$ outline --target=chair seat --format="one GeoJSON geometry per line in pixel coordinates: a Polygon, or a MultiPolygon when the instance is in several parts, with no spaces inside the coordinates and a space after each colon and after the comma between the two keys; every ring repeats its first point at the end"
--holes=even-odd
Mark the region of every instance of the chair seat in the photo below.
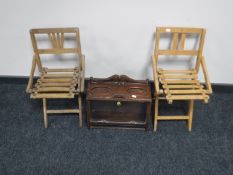
{"type": "Polygon", "coordinates": [[[79,80],[80,73],[79,68],[75,67],[77,68],[71,69],[53,69],[43,68],[41,75],[37,81],[37,82],[32,90],[31,98],[74,98],[75,95],[79,93],[78,78],[79,80]]]}
{"type": "Polygon", "coordinates": [[[208,102],[209,96],[205,90],[204,89],[203,85],[201,85],[197,78],[197,74],[195,70],[163,70],[161,69],[158,71],[159,79],[163,89],[163,93],[165,94],[165,98],[167,99],[170,104],[174,100],[202,100],[206,103],[208,102]]]}

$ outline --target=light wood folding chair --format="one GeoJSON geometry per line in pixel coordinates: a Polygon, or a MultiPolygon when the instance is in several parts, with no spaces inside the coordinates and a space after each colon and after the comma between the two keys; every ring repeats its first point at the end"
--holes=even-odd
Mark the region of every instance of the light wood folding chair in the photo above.
{"type": "Polygon", "coordinates": [[[79,113],[79,120],[80,128],[82,125],[82,99],[81,94],[84,90],[84,86],[85,60],[84,55],[82,55],[81,48],[79,30],[78,28],[48,28],[46,29],[31,29],[30,32],[34,54],[32,64],[31,72],[26,91],[31,94],[30,97],[34,99],[43,99],[43,103],[44,125],[46,129],[48,126],[48,114],[69,113],[79,113]],[[74,54],[76,58],[77,65],[71,68],[47,68],[42,66],[41,56],[45,54],[54,55],[55,58],[59,57],[60,58],[68,54],[74,54]],[[78,96],[78,109],[74,109],[50,110],[47,109],[47,99],[71,99],[76,97],[74,96],[78,96]],[[39,48],[39,39],[40,35],[46,37],[45,41],[51,46],[44,48],[39,48]],[[67,48],[64,45],[66,39],[71,40],[71,36],[75,42],[74,46],[67,48]],[[33,80],[35,71],[37,65],[39,72],[39,77],[35,84],[33,80]]]}
{"type": "Polygon", "coordinates": [[[191,131],[193,114],[194,100],[203,100],[206,104],[209,99],[209,94],[211,94],[212,90],[208,75],[207,69],[204,57],[202,54],[205,36],[205,29],[199,28],[187,28],[165,27],[156,27],[155,47],[154,54],[152,57],[154,79],[155,89],[155,105],[154,128],[155,132],[157,128],[157,124],[158,120],[188,120],[188,130],[191,131]],[[170,105],[175,100],[185,100],[189,102],[188,113],[187,115],[177,116],[165,116],[159,115],[159,100],[167,100],[170,105]],[[187,56],[194,60],[194,63],[191,69],[167,69],[161,68],[159,62],[159,58],[164,57],[168,57],[174,61],[176,58],[181,56],[182,57],[187,56]],[[166,35],[170,35],[170,44],[166,49],[161,49],[161,41],[166,35]],[[186,49],[186,41],[190,36],[194,36],[196,40],[192,49],[186,49]],[[202,85],[197,77],[201,66],[203,74],[204,75],[205,83],[202,85]]]}

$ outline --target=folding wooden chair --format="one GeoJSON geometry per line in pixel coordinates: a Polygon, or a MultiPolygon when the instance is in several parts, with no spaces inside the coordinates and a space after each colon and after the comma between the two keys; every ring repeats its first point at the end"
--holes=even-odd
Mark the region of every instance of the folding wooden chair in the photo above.
{"type": "Polygon", "coordinates": [[[47,29],[31,29],[30,32],[34,54],[30,76],[27,87],[27,92],[31,94],[30,97],[34,99],[43,99],[44,125],[46,129],[48,126],[48,114],[67,113],[79,113],[79,118],[80,128],[82,125],[82,101],[81,94],[84,90],[85,59],[81,52],[80,37],[78,28],[49,28],[47,29]],[[75,55],[77,63],[76,67],[70,68],[49,68],[43,67],[41,59],[44,54],[54,55],[54,57],[60,59],[66,54],[71,54],[75,55]],[[71,99],[76,97],[74,96],[78,96],[78,109],[47,110],[47,99],[71,99]],[[41,36],[45,37],[44,41],[51,46],[44,48],[40,48],[39,44],[41,36]],[[36,67],[37,65],[40,75],[35,84],[33,81],[36,67]],[[73,39],[75,43],[67,49],[64,45],[65,41],[73,39]]]}
{"type": "Polygon", "coordinates": [[[211,94],[212,90],[208,75],[204,57],[202,56],[205,34],[205,29],[199,28],[187,28],[165,27],[156,27],[155,47],[154,54],[152,57],[154,78],[155,90],[155,105],[154,128],[155,132],[157,128],[157,124],[158,120],[188,120],[188,130],[191,131],[193,114],[194,100],[203,100],[206,104],[209,99],[209,94],[211,94]],[[159,101],[166,99],[170,105],[174,100],[184,100],[189,101],[188,114],[183,116],[163,116],[159,115],[159,101]],[[170,61],[179,61],[175,59],[178,57],[183,57],[185,56],[194,59],[194,63],[191,69],[165,69],[160,68],[159,58],[164,57],[168,57],[170,61]],[[198,78],[198,74],[201,66],[205,80],[205,84],[201,84],[198,78]],[[161,48],[161,41],[165,38],[170,39],[170,44],[164,49],[161,48]],[[193,36],[196,42],[192,44],[195,45],[189,49],[186,48],[186,42],[190,43],[188,39],[193,36]]]}

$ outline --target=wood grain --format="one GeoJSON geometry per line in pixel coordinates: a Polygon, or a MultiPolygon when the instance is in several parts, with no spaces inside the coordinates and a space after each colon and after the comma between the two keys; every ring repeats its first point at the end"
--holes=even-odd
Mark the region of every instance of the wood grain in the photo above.
{"type": "Polygon", "coordinates": [[[31,39],[34,53],[30,75],[26,91],[31,94],[30,98],[37,99],[43,99],[44,125],[46,129],[48,126],[48,114],[69,113],[79,113],[80,126],[82,126],[82,105],[81,94],[84,90],[84,79],[85,65],[84,56],[81,51],[81,46],[79,32],[79,28],[43,28],[41,29],[31,29],[30,32],[31,39]],[[74,53],[77,57],[77,62],[79,59],[79,67],[67,68],[49,68],[43,67],[41,60],[41,56],[45,54],[52,54],[62,56],[70,53],[74,53]],[[75,96],[78,96],[78,109],[67,109],[47,110],[47,99],[61,99],[65,98],[70,99],[75,98],[75,96]],[[47,34],[47,42],[51,44],[51,48],[47,48],[39,49],[38,46],[37,35],[47,34]],[[74,39],[77,45],[72,48],[65,48],[64,43],[66,40],[66,33],[74,33],[74,39]],[[33,82],[36,66],[39,69],[40,75],[36,83],[33,82]]]}
{"type": "Polygon", "coordinates": [[[209,98],[209,94],[211,94],[212,90],[206,65],[205,60],[203,56],[203,49],[206,31],[202,28],[191,28],[169,27],[157,27],[156,29],[155,46],[154,53],[152,58],[153,72],[156,92],[155,97],[155,106],[154,127],[154,131],[157,131],[157,126],[158,120],[188,120],[188,129],[190,132],[192,128],[193,108],[194,104],[194,100],[201,100],[205,103],[208,103],[209,98]],[[159,67],[158,68],[159,59],[161,55],[167,55],[176,57],[185,55],[194,58],[196,62],[194,68],[183,70],[169,69],[165,70],[159,67]],[[172,104],[174,100],[181,100],[189,102],[188,107],[188,114],[183,116],[159,116],[159,100],[167,100],[168,104],[172,104]],[[187,35],[197,35],[198,49],[194,49],[190,50],[185,49],[186,39],[187,41],[187,35]],[[171,41],[171,48],[164,50],[160,49],[160,41],[164,33],[172,34],[171,41]],[[205,86],[202,85],[198,78],[199,70],[201,67],[202,69],[205,81],[205,86]]]}

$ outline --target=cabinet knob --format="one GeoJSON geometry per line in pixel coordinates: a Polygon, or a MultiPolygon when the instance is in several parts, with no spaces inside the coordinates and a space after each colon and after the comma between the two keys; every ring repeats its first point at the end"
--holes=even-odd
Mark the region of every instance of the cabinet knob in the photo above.
{"type": "Polygon", "coordinates": [[[116,102],[118,103],[116,103],[118,107],[121,106],[122,106],[122,102],[118,101],[116,102]]]}

